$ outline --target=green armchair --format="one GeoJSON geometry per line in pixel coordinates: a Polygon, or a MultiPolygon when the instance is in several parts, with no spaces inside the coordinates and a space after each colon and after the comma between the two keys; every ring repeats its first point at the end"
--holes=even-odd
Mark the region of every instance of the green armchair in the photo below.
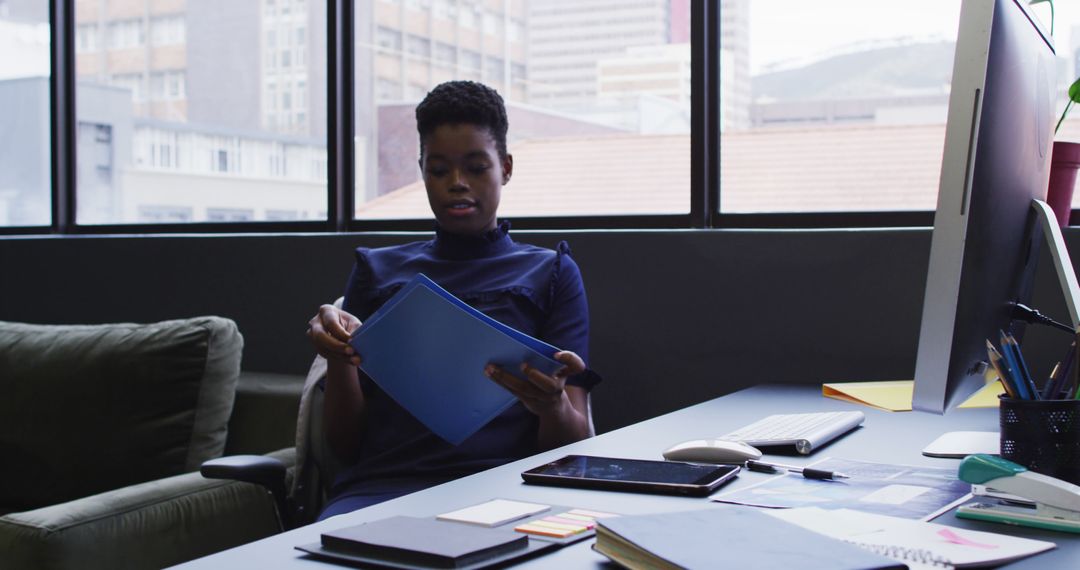
{"type": "MultiPolygon", "coordinates": [[[[272,500],[264,490],[252,484],[204,479],[197,471],[202,462],[223,454],[237,387],[243,340],[233,321],[218,317],[200,317],[149,324],[46,325],[0,322],[0,487],[0,565],[6,568],[156,568],[174,564],[267,536],[279,530],[272,500]]],[[[270,454],[291,467],[295,451],[286,449],[270,454]]],[[[283,418],[286,425],[295,426],[293,418],[283,418]]]]}

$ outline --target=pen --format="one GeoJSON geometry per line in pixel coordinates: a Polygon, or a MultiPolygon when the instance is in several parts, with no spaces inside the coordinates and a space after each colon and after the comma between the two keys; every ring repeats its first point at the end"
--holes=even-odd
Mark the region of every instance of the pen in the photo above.
{"type": "Polygon", "coordinates": [[[778,469],[781,469],[800,474],[805,478],[811,479],[832,480],[845,478],[849,478],[848,476],[838,472],[812,468],[770,463],[752,460],[748,460],[745,465],[749,470],[761,472],[774,472],[778,469]]]}

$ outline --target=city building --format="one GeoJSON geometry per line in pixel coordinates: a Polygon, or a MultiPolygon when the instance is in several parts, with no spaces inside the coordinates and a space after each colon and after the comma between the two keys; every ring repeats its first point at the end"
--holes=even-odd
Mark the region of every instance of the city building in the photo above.
{"type": "Polygon", "coordinates": [[[723,108],[722,130],[745,129],[750,127],[750,108],[752,101],[752,86],[750,64],[750,0],[721,0],[721,55],[720,59],[722,82],[721,104],[723,108]]]}
{"type": "MultiPolygon", "coordinates": [[[[529,2],[527,54],[530,104],[568,112],[586,111],[596,104],[600,89],[597,78],[597,66],[600,59],[624,56],[629,47],[665,45],[672,42],[672,5],[670,0],[638,0],[631,2],[616,0],[552,0],[529,2]]],[[[679,18],[688,26],[690,18],[679,18]]]]}

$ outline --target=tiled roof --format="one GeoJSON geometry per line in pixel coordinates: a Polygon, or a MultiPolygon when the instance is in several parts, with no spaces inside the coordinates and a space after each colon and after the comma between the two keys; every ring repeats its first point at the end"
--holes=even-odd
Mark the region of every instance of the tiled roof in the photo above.
{"type": "MultiPolygon", "coordinates": [[[[945,127],[940,124],[891,126],[858,125],[791,129],[764,129],[724,133],[721,142],[721,209],[727,212],[788,212],[892,210],[932,210],[936,203],[945,127]]],[[[574,214],[605,215],[648,213],[685,213],[689,212],[690,135],[651,135],[621,134],[539,139],[514,144],[515,174],[504,190],[500,214],[507,217],[574,214]]],[[[357,217],[371,219],[423,217],[430,215],[422,182],[418,181],[359,206],[357,217]]],[[[1080,119],[1072,119],[1064,124],[1058,138],[1080,140],[1080,119]]]]}

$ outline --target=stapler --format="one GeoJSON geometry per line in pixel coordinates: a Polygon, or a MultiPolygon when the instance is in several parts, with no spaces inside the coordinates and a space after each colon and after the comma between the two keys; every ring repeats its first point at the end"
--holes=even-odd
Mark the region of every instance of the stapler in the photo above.
{"type": "Polygon", "coordinates": [[[960,464],[958,476],[962,481],[984,486],[988,489],[1017,496],[1027,500],[1032,504],[1021,504],[1009,502],[980,502],[962,506],[957,510],[956,517],[1041,528],[1052,530],[1080,533],[1080,486],[1029,470],[1023,466],[996,456],[981,454],[966,456],[960,464]]]}

